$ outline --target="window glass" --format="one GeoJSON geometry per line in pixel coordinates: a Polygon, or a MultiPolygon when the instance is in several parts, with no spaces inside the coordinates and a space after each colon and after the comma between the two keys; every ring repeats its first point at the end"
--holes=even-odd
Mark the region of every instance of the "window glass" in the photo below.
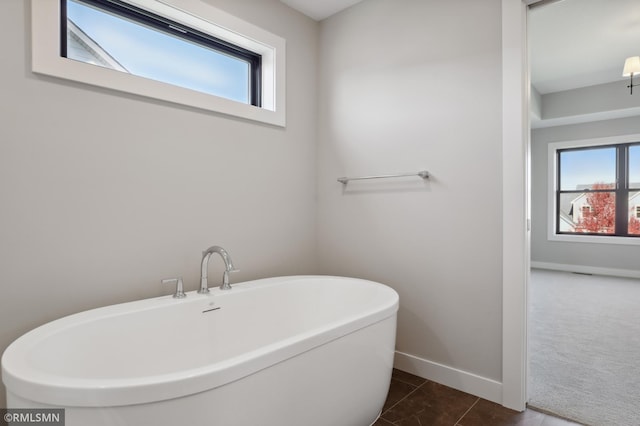
{"type": "Polygon", "coordinates": [[[594,189],[594,185],[599,184],[614,184],[616,181],[616,147],[606,147],[602,148],[597,148],[570,150],[560,151],[560,190],[575,190],[594,189]]]}
{"type": "Polygon", "coordinates": [[[576,205],[581,207],[580,216],[574,218],[575,224],[575,232],[606,234],[615,234],[615,192],[589,192],[578,198],[574,201],[576,205]]]}
{"type": "Polygon", "coordinates": [[[631,235],[640,235],[640,191],[629,192],[629,210],[628,233],[631,235]]]}
{"type": "Polygon", "coordinates": [[[564,193],[560,194],[560,204],[559,208],[560,214],[558,220],[559,228],[559,232],[564,233],[587,233],[606,234],[611,235],[615,233],[615,192],[599,192],[578,192],[564,193]]]}
{"type": "Polygon", "coordinates": [[[174,25],[175,34],[170,34],[144,24],[106,11],[75,0],[67,0],[67,58],[115,69],[120,71],[245,103],[251,103],[251,65],[245,60],[235,57],[181,37],[185,29],[174,25]]]}
{"type": "Polygon", "coordinates": [[[629,148],[629,188],[636,188],[640,189],[640,145],[631,145],[629,148]]]}

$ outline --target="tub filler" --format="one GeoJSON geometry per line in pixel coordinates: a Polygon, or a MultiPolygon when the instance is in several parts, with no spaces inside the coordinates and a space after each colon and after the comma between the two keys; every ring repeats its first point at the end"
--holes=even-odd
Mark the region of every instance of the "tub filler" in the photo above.
{"type": "Polygon", "coordinates": [[[376,422],[387,395],[393,363],[398,295],[389,287],[366,280],[319,276],[299,276],[264,279],[237,284],[229,291],[214,289],[207,296],[190,291],[183,300],[168,296],[115,305],[75,314],[44,325],[22,336],[9,346],[2,357],[2,380],[7,387],[7,408],[65,408],[66,426],[132,425],[245,426],[366,426],[376,422]]]}

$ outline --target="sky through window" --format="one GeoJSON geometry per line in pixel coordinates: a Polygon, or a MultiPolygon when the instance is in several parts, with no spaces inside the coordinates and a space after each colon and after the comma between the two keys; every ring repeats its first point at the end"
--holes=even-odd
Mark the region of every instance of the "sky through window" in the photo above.
{"type": "Polygon", "coordinates": [[[203,46],[103,11],[74,0],[67,0],[67,17],[71,20],[98,45],[132,74],[245,103],[250,103],[249,77],[250,73],[250,63],[203,46]]]}
{"type": "Polygon", "coordinates": [[[616,179],[616,149],[611,147],[604,148],[577,150],[570,150],[561,152],[561,190],[569,190],[584,189],[596,183],[603,183],[608,184],[615,183],[616,179]]]}

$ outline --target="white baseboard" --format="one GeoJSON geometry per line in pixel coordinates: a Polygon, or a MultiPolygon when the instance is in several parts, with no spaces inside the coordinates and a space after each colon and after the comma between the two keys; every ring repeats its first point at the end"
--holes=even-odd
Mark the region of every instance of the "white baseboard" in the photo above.
{"type": "Polygon", "coordinates": [[[398,369],[447,386],[482,398],[502,405],[502,383],[467,372],[401,352],[395,351],[394,367],[398,369]]]}
{"type": "Polygon", "coordinates": [[[578,265],[562,264],[532,261],[530,267],[535,268],[578,273],[612,276],[628,278],[640,278],[640,271],[636,270],[597,267],[578,265]]]}

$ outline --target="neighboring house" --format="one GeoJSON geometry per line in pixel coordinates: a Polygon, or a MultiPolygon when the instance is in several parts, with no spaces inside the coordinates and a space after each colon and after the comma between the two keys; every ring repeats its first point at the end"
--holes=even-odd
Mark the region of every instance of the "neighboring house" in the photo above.
{"type": "Polygon", "coordinates": [[[124,67],[81,29],[69,18],[67,21],[67,58],[125,72],[130,72],[124,67]]]}
{"type": "MultiPolygon", "coordinates": [[[[560,228],[560,232],[574,232],[577,225],[583,218],[592,213],[592,209],[588,202],[586,193],[581,193],[573,199],[568,199],[561,203],[560,228]]],[[[634,217],[640,220],[640,190],[631,194],[628,201],[629,213],[629,218],[634,217]]],[[[576,189],[587,189],[591,187],[590,185],[579,185],[576,189]]],[[[640,183],[633,183],[632,187],[640,188],[640,183]]]]}
{"type": "Polygon", "coordinates": [[[561,210],[560,215],[560,232],[575,232],[575,229],[576,223],[574,223],[572,217],[568,214],[563,211],[565,210],[561,210]]]}
{"type": "Polygon", "coordinates": [[[582,193],[575,198],[571,202],[571,206],[569,211],[569,215],[572,219],[574,225],[579,223],[584,217],[592,213],[592,209],[588,202],[587,195],[586,193],[582,193]]]}
{"type": "MultiPolygon", "coordinates": [[[[629,200],[629,218],[634,217],[638,219],[640,219],[640,191],[638,191],[633,194],[634,195],[630,195],[629,200]]],[[[640,187],[640,185],[635,185],[636,187],[640,187]]]]}
{"type": "MultiPolygon", "coordinates": [[[[585,215],[590,213],[591,209],[587,201],[586,193],[580,193],[575,198],[561,197],[560,216],[560,232],[576,232],[576,226],[585,215]]],[[[579,185],[575,188],[578,190],[582,190],[591,188],[591,185],[579,185]]]]}

